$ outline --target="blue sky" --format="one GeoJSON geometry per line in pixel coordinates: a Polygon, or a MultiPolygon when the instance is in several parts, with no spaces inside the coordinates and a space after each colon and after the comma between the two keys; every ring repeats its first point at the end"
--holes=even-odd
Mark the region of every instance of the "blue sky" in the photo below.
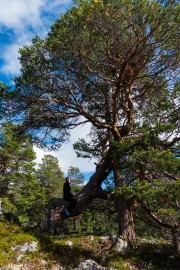
{"type": "MultiPolygon", "coordinates": [[[[32,39],[36,34],[43,38],[45,37],[51,26],[59,16],[65,12],[73,5],[73,1],[69,0],[0,0],[0,52],[1,50],[0,59],[0,80],[9,84],[13,84],[13,78],[18,75],[20,71],[20,67],[18,59],[18,51],[22,46],[30,44],[32,39]]],[[[79,167],[81,171],[86,174],[86,180],[90,176],[92,171],[94,171],[94,160],[89,161],[77,158],[72,147],[72,143],[80,137],[85,137],[90,127],[91,126],[87,125],[83,127],[79,127],[72,132],[71,140],[62,146],[62,148],[57,152],[50,153],[57,157],[62,170],[66,173],[70,166],[79,167]]],[[[44,152],[41,150],[35,147],[37,155],[37,162],[40,162],[44,152]]]]}

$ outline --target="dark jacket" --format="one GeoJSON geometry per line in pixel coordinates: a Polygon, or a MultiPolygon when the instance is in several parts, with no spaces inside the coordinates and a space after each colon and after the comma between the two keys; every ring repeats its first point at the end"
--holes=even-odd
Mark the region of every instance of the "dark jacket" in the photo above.
{"type": "Polygon", "coordinates": [[[71,190],[70,184],[67,182],[65,182],[63,188],[63,199],[69,201],[73,199],[73,195],[70,190],[71,190]]]}

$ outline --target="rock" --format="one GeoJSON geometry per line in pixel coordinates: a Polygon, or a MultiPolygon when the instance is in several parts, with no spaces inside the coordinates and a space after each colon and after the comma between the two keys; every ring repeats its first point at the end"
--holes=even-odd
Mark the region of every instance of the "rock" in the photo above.
{"type": "Polygon", "coordinates": [[[11,251],[17,251],[25,253],[26,252],[34,252],[38,249],[37,248],[38,243],[35,241],[33,241],[29,243],[27,242],[22,245],[18,245],[14,247],[10,248],[13,250],[11,251]]]}
{"type": "Polygon", "coordinates": [[[47,261],[43,260],[41,260],[41,264],[44,265],[48,265],[47,261]]]}
{"type": "Polygon", "coordinates": [[[103,267],[97,264],[95,261],[91,260],[87,260],[83,262],[76,268],[73,270],[115,270],[115,269],[108,267],[103,267]]]}
{"type": "Polygon", "coordinates": [[[19,254],[21,255],[16,256],[16,261],[19,262],[21,261],[24,256],[25,255],[19,254]]]}
{"type": "Polygon", "coordinates": [[[35,252],[38,248],[37,249],[38,243],[36,241],[32,241],[29,246],[29,252],[35,252]]]}
{"type": "Polygon", "coordinates": [[[90,240],[93,241],[94,240],[94,236],[90,235],[92,236],[89,236],[90,240]]]}
{"type": "Polygon", "coordinates": [[[174,260],[175,260],[175,256],[171,255],[170,254],[169,259],[174,260]]]}
{"type": "Polygon", "coordinates": [[[68,242],[67,240],[65,244],[71,247],[73,246],[73,245],[72,241],[68,240],[68,242]]]}
{"type": "Polygon", "coordinates": [[[10,269],[13,270],[23,270],[23,265],[15,265],[10,269]]]}
{"type": "Polygon", "coordinates": [[[24,268],[23,269],[23,264],[18,264],[14,265],[8,266],[7,270],[23,270],[24,268]]]}
{"type": "Polygon", "coordinates": [[[162,253],[162,249],[161,248],[157,248],[156,250],[155,248],[155,252],[159,254],[162,253]]]}
{"type": "Polygon", "coordinates": [[[109,238],[109,236],[101,236],[100,239],[104,240],[108,240],[109,238]]]}
{"type": "Polygon", "coordinates": [[[63,270],[63,268],[62,267],[58,265],[54,265],[51,269],[52,270],[63,270]]]}
{"type": "Polygon", "coordinates": [[[52,265],[51,268],[48,267],[45,262],[47,261],[44,261],[44,264],[42,260],[41,262],[42,264],[37,266],[36,264],[33,264],[33,262],[31,262],[23,264],[10,264],[4,268],[1,268],[0,266],[0,270],[34,270],[39,269],[46,270],[44,269],[53,270],[64,270],[64,268],[57,264],[56,265],[52,265]]]}
{"type": "Polygon", "coordinates": [[[128,243],[127,241],[117,237],[118,236],[112,236],[113,251],[114,250],[120,252],[122,254],[126,254],[129,249],[130,248],[128,243]]]}

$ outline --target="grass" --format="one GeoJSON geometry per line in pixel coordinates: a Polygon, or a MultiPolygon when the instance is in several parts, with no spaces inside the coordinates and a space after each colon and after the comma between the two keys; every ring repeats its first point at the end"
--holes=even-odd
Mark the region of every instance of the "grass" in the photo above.
{"type": "Polygon", "coordinates": [[[0,266],[2,266],[10,262],[14,262],[15,253],[11,248],[18,245],[22,244],[26,242],[30,242],[37,239],[33,237],[33,236],[26,233],[18,226],[5,221],[1,221],[0,224],[0,266]]]}
{"type": "Polygon", "coordinates": [[[24,254],[20,262],[22,264],[27,264],[31,265],[31,269],[51,269],[53,265],[60,265],[64,267],[64,269],[71,270],[78,266],[83,260],[92,259],[103,266],[112,267],[118,270],[142,269],[157,270],[179,270],[178,265],[180,265],[177,257],[171,258],[170,257],[173,253],[173,248],[171,244],[162,240],[145,242],[140,241],[136,241],[131,244],[131,248],[127,254],[123,255],[111,250],[102,252],[102,239],[98,236],[93,236],[93,237],[86,235],[80,235],[54,236],[40,232],[30,231],[24,231],[20,227],[6,221],[0,221],[0,267],[5,267],[9,264],[17,264],[17,259],[19,255],[16,251],[12,251],[11,247],[28,242],[34,241],[38,242],[38,249],[36,252],[24,254]],[[72,241],[72,246],[68,245],[68,241],[72,241]]]}

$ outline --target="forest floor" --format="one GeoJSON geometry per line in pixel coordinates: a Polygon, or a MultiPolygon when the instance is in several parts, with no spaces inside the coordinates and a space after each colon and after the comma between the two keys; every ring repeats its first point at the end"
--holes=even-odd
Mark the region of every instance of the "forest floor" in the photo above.
{"type": "Polygon", "coordinates": [[[111,267],[118,270],[180,270],[180,262],[178,257],[174,253],[172,244],[169,242],[161,239],[157,240],[151,239],[140,239],[131,243],[131,247],[127,254],[123,254],[104,248],[103,238],[99,236],[89,235],[70,234],[63,236],[53,236],[48,234],[32,231],[23,230],[22,228],[6,221],[0,220],[0,270],[13,269],[13,265],[23,265],[20,269],[29,270],[44,270],[61,269],[70,270],[76,268],[83,260],[92,259],[102,266],[111,267]],[[35,240],[38,244],[38,249],[33,252],[21,253],[12,249],[16,246],[31,242],[35,240]]]}

